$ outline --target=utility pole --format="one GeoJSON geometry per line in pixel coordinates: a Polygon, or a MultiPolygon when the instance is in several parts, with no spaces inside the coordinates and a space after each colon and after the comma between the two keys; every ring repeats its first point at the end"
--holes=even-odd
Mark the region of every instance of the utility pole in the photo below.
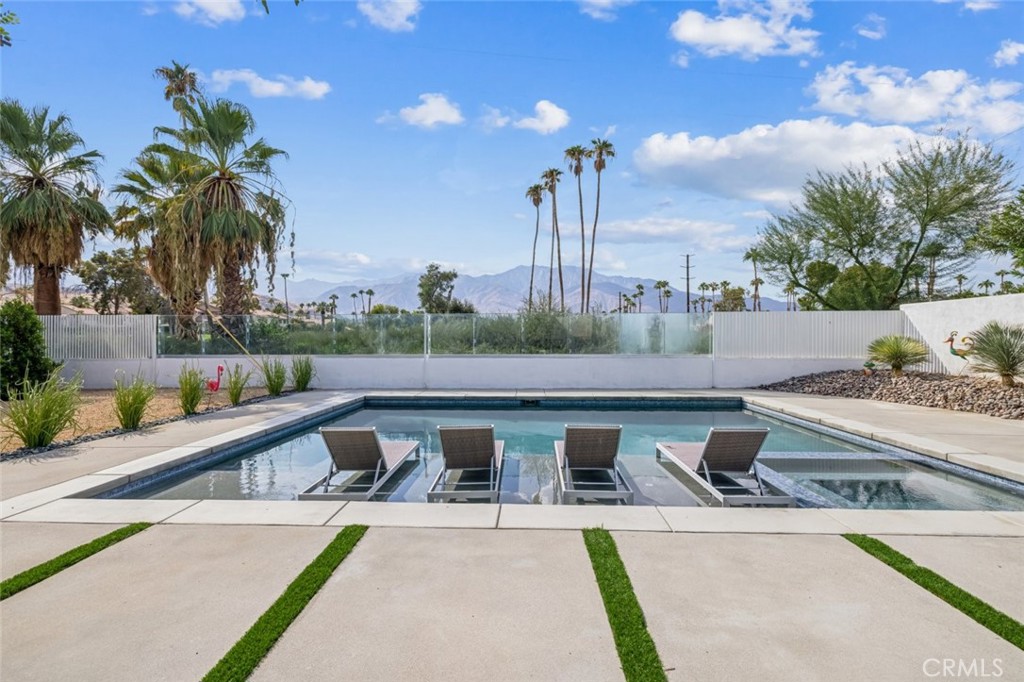
{"type": "Polygon", "coordinates": [[[691,269],[690,260],[692,254],[684,254],[685,260],[685,269],[686,293],[687,313],[691,313],[690,288],[691,277],[690,273],[691,269]]]}

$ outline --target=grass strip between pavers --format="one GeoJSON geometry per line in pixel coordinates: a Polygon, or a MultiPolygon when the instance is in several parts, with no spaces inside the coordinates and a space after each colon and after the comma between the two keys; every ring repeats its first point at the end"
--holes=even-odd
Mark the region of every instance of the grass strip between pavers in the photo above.
{"type": "Polygon", "coordinates": [[[630,580],[611,534],[603,529],[583,529],[584,539],[604,604],[625,678],[629,682],[663,681],[667,679],[656,647],[647,629],[645,617],[636,597],[630,580]]]}
{"type": "Polygon", "coordinates": [[[917,564],[911,559],[878,539],[860,534],[845,534],[843,537],[886,564],[1015,646],[1024,650],[1024,624],[995,608],[947,580],[933,571],[917,564]]]}
{"type": "Polygon", "coordinates": [[[202,682],[242,681],[249,677],[287,629],[361,539],[368,527],[363,525],[350,525],[341,530],[331,543],[296,577],[283,593],[242,637],[204,677],[202,682]]]}
{"type": "Polygon", "coordinates": [[[5,599],[46,579],[117,543],[150,527],[151,523],[135,523],[113,531],[32,568],[26,570],[0,582],[0,601],[5,599]]]}

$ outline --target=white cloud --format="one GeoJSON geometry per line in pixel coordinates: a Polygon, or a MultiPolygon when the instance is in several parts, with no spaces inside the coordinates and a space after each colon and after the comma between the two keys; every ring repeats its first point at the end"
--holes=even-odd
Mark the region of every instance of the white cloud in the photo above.
{"type": "Polygon", "coordinates": [[[535,117],[523,117],[513,123],[515,128],[532,130],[544,135],[553,133],[567,126],[571,120],[567,111],[547,100],[540,100],[535,104],[535,117]]]}
{"type": "Polygon", "coordinates": [[[393,32],[406,32],[413,31],[416,27],[414,22],[423,5],[417,0],[358,0],[357,9],[375,26],[393,32]]]}
{"type": "Polygon", "coordinates": [[[860,36],[873,40],[879,40],[885,37],[886,33],[886,21],[884,17],[874,13],[870,13],[867,17],[858,24],[855,29],[860,36]]]}
{"type": "Polygon", "coordinates": [[[914,79],[905,69],[887,66],[880,67],[872,66],[858,67],[851,61],[836,66],[830,66],[816,76],[809,90],[816,98],[815,108],[822,111],[886,122],[905,123],[930,123],[960,127],[964,126],[975,127],[996,134],[1008,132],[1024,125],[1024,102],[1012,99],[1024,86],[1017,82],[992,80],[985,85],[962,70],[931,70],[914,79]]]}
{"type": "MultiPolygon", "coordinates": [[[[795,19],[808,21],[812,16],[808,0],[769,0],[763,3],[752,0],[718,0],[718,16],[711,17],[695,10],[687,10],[680,13],[669,31],[675,40],[698,51],[706,56],[713,57],[732,55],[753,61],[763,56],[816,54],[818,32],[811,29],[791,26],[795,19]]],[[[682,53],[676,57],[676,64],[686,67],[687,57],[682,53]]]]}
{"type": "Polygon", "coordinates": [[[672,61],[673,63],[681,68],[688,68],[689,64],[689,57],[688,53],[684,50],[680,50],[673,56],[672,61]]]}
{"type": "Polygon", "coordinates": [[[606,21],[614,21],[617,17],[616,11],[621,7],[633,4],[636,0],[579,0],[581,12],[595,19],[606,21]]]}
{"type": "Polygon", "coordinates": [[[272,79],[264,78],[251,69],[216,69],[208,80],[210,90],[214,92],[225,92],[235,83],[241,83],[247,86],[251,95],[258,98],[273,97],[297,97],[305,99],[321,99],[331,91],[331,86],[325,81],[317,81],[307,76],[300,80],[288,76],[280,75],[272,79]]]}
{"type": "Polygon", "coordinates": [[[1018,42],[1011,40],[1005,40],[1001,42],[1000,47],[993,57],[993,62],[996,67],[1001,67],[1009,65],[1016,65],[1019,59],[1024,53],[1024,43],[1018,42]]]}
{"type": "Polygon", "coordinates": [[[511,117],[502,113],[500,109],[486,105],[483,106],[484,113],[478,121],[487,132],[506,127],[511,121],[511,117]]]}
{"type": "Polygon", "coordinates": [[[634,153],[634,162],[638,170],[651,181],[697,190],[724,197],[760,201],[774,205],[785,205],[797,199],[806,176],[816,170],[837,171],[850,164],[866,163],[872,166],[896,153],[899,147],[918,136],[913,130],[902,126],[872,126],[858,122],[843,126],[826,117],[810,120],[790,120],[774,125],[761,124],[724,137],[692,136],[686,131],[673,134],[657,133],[645,139],[634,153]]]}
{"type": "Polygon", "coordinates": [[[602,223],[601,230],[602,240],[615,243],[642,243],[663,242],[692,244],[708,251],[738,250],[744,248],[752,241],[752,237],[736,234],[734,225],[709,221],[684,219],[686,218],[649,216],[632,220],[619,220],[602,223]]]}
{"type": "Polygon", "coordinates": [[[595,250],[595,263],[594,261],[595,270],[606,271],[625,272],[628,268],[627,264],[615,251],[599,246],[595,250]]]}
{"type": "Polygon", "coordinates": [[[995,9],[999,7],[999,3],[993,0],[966,0],[963,6],[967,9],[975,12],[995,9]]]}
{"type": "Polygon", "coordinates": [[[174,12],[183,18],[213,27],[227,21],[240,21],[245,17],[246,11],[241,0],[182,0],[173,7],[174,12]]]}
{"type": "Polygon", "coordinates": [[[454,125],[461,124],[464,119],[457,104],[448,101],[444,94],[436,93],[424,93],[419,96],[421,104],[414,107],[405,107],[399,110],[399,118],[407,124],[427,129],[432,129],[439,125],[454,125]]]}
{"type": "Polygon", "coordinates": [[[144,16],[152,16],[158,14],[161,10],[153,3],[146,2],[148,3],[143,3],[141,11],[144,16]]]}

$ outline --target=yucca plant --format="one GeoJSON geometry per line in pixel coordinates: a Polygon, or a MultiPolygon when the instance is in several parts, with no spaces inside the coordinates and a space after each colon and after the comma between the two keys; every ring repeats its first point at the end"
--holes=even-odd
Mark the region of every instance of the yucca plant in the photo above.
{"type": "Polygon", "coordinates": [[[995,321],[990,321],[980,329],[970,334],[974,341],[972,352],[972,371],[982,373],[993,373],[999,375],[1004,386],[1011,387],[1016,385],[1015,377],[1024,375],[1024,325],[1004,325],[995,321]]]}
{"type": "Polygon", "coordinates": [[[129,430],[135,430],[139,428],[145,413],[156,392],[156,385],[146,381],[142,375],[136,375],[130,383],[125,383],[123,372],[115,378],[114,399],[115,413],[122,428],[129,430]]]}
{"type": "Polygon", "coordinates": [[[308,390],[310,383],[316,375],[316,371],[312,357],[308,356],[293,357],[291,369],[292,382],[295,390],[300,392],[308,390]]]}
{"type": "Polygon", "coordinates": [[[0,423],[20,440],[25,447],[33,448],[50,445],[59,433],[69,427],[78,428],[76,414],[81,402],[82,379],[78,374],[70,381],[64,381],[56,370],[43,382],[26,382],[23,386],[20,398],[10,400],[6,412],[0,418],[0,423]]]}
{"type": "Polygon", "coordinates": [[[205,383],[205,376],[199,368],[183,365],[178,377],[179,391],[179,405],[185,416],[195,414],[203,396],[205,383]]]}
{"type": "Polygon", "coordinates": [[[886,365],[891,368],[895,377],[903,376],[903,367],[922,363],[928,359],[928,349],[922,342],[902,335],[887,335],[874,340],[868,347],[868,357],[870,361],[886,365]]]}
{"type": "Polygon", "coordinates": [[[244,371],[242,366],[236,363],[231,370],[226,373],[228,394],[230,402],[233,406],[237,406],[241,401],[243,392],[252,374],[252,370],[244,371]]]}
{"type": "Polygon", "coordinates": [[[287,374],[285,365],[278,359],[271,360],[267,358],[263,358],[260,366],[263,374],[265,386],[270,396],[279,396],[283,391],[286,382],[287,374]]]}

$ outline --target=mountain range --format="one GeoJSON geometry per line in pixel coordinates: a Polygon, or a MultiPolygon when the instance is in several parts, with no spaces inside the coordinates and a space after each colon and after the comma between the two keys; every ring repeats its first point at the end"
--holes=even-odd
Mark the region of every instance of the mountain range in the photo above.
{"type": "MultiPolygon", "coordinates": [[[[372,302],[392,305],[411,311],[419,307],[418,290],[419,274],[411,273],[404,276],[375,281],[367,280],[337,283],[313,279],[288,282],[288,296],[290,305],[319,301],[328,301],[332,294],[338,295],[338,312],[361,311],[363,306],[359,291],[373,290],[372,302]]],[[[454,296],[470,302],[481,313],[509,313],[524,308],[529,289],[530,266],[518,266],[502,273],[476,276],[460,275],[455,281],[454,296]]],[[[643,284],[642,311],[653,312],[658,311],[658,292],[654,289],[655,279],[605,275],[595,271],[592,278],[591,309],[608,311],[618,307],[620,294],[633,296],[637,284],[643,284]]],[[[567,309],[579,311],[580,303],[580,268],[563,267],[563,276],[567,309]]],[[[672,296],[669,300],[669,312],[685,312],[685,292],[670,286],[672,296]]],[[[534,289],[547,293],[549,268],[536,267],[534,289]]],[[[774,299],[762,297],[762,310],[785,310],[785,303],[774,299]]],[[[558,297],[558,279],[556,270],[553,277],[553,289],[556,302],[558,297]]],[[[691,299],[696,301],[700,294],[695,289],[691,291],[691,299]]],[[[284,297],[283,289],[278,287],[274,295],[284,297]]]]}

